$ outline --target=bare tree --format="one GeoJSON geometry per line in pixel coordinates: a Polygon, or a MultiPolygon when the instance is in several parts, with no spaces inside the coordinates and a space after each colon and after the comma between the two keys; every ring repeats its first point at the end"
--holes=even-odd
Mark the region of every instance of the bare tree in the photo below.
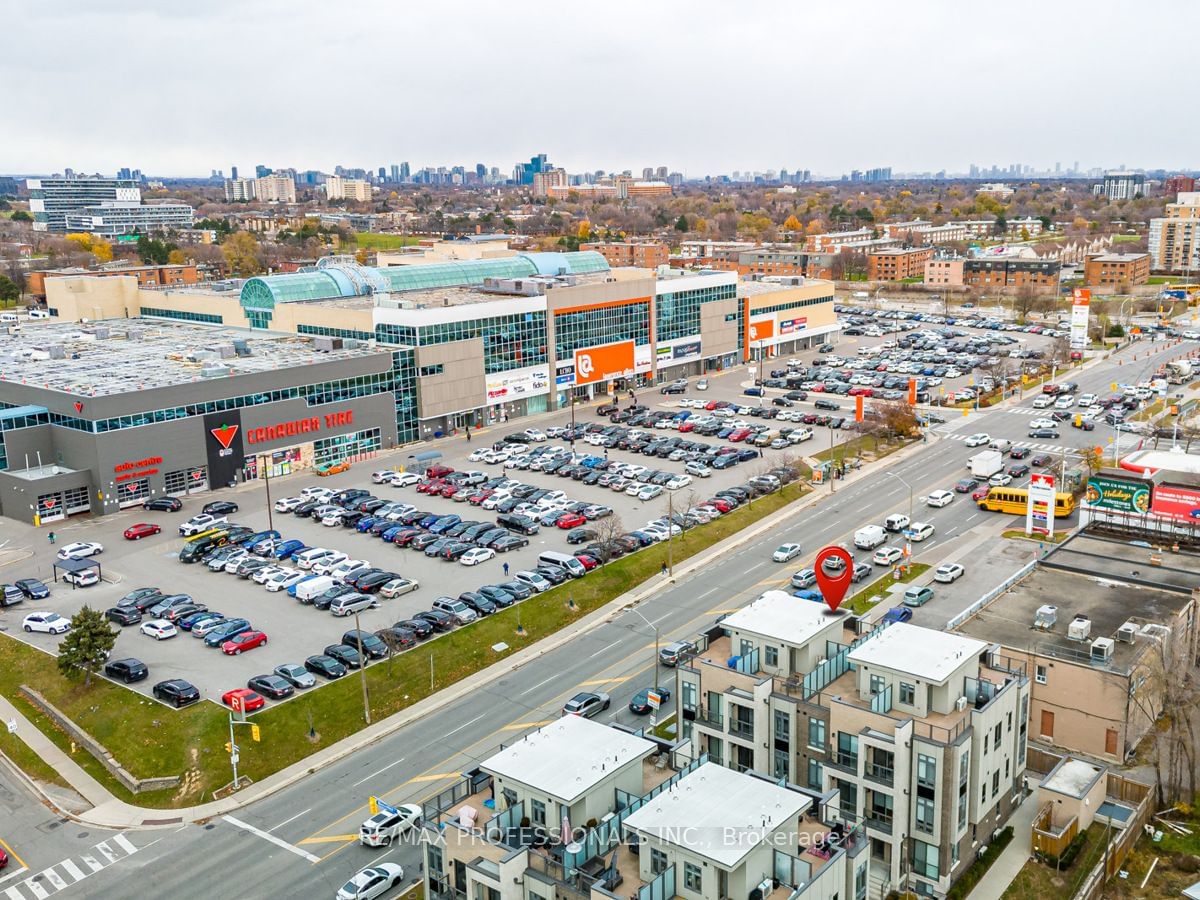
{"type": "Polygon", "coordinates": [[[1200,688],[1191,661],[1194,651],[1194,635],[1186,629],[1164,637],[1147,636],[1143,639],[1153,642],[1132,675],[1134,687],[1131,693],[1131,710],[1140,714],[1141,721],[1133,726],[1146,728],[1156,774],[1159,806],[1167,806],[1195,798],[1197,789],[1197,732],[1195,718],[1200,712],[1200,688]]]}

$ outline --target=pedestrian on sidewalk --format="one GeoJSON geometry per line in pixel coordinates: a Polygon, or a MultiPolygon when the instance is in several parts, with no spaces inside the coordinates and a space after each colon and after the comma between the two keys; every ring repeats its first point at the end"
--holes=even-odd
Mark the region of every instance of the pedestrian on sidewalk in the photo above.
{"type": "Polygon", "coordinates": [[[468,443],[471,442],[471,434],[470,427],[469,424],[466,428],[466,440],[468,443]]]}
{"type": "Polygon", "coordinates": [[[664,561],[661,566],[661,574],[665,577],[668,573],[668,567],[666,562],[664,561]]]}
{"type": "Polygon", "coordinates": [[[50,531],[47,536],[49,541],[50,545],[54,545],[56,541],[56,535],[54,531],[50,531]]]}

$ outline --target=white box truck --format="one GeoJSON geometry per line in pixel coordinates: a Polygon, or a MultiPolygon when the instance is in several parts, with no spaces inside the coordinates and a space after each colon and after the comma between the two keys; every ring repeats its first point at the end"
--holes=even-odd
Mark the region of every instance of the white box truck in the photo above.
{"type": "Polygon", "coordinates": [[[972,456],[968,461],[968,467],[973,477],[980,479],[988,479],[1003,469],[1003,454],[996,450],[987,450],[972,456]]]}
{"type": "Polygon", "coordinates": [[[888,537],[887,533],[882,526],[875,525],[869,525],[857,531],[854,536],[854,545],[860,549],[872,550],[885,543],[888,537]]]}

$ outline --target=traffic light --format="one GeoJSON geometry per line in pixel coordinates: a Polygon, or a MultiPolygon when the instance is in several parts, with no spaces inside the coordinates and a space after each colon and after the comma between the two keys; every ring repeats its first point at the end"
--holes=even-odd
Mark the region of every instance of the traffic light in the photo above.
{"type": "Polygon", "coordinates": [[[254,742],[259,742],[261,738],[261,734],[260,725],[252,723],[251,728],[251,735],[254,742]]]}
{"type": "Polygon", "coordinates": [[[232,754],[233,750],[233,746],[232,742],[226,742],[224,746],[227,754],[232,754]]]}

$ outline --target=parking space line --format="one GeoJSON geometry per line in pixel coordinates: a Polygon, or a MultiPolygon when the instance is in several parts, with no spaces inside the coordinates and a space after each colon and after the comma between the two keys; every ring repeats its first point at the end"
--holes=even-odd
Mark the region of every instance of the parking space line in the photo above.
{"type": "Polygon", "coordinates": [[[18,853],[17,854],[7,842],[0,838],[0,846],[2,846],[10,857],[16,861],[21,868],[18,872],[15,872],[11,874],[17,874],[21,871],[27,870],[28,866],[18,853]]]}
{"type": "Polygon", "coordinates": [[[297,855],[312,863],[316,863],[321,860],[314,855],[267,832],[257,828],[231,816],[226,815],[221,818],[231,824],[263,839],[279,847],[297,855]]]}

